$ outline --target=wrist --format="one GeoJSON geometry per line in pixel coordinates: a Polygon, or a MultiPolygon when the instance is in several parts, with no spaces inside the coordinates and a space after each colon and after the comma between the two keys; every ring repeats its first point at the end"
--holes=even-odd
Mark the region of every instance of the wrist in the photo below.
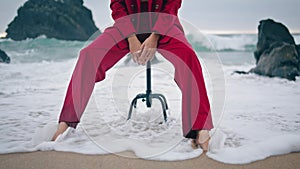
{"type": "Polygon", "coordinates": [[[132,35],[128,36],[127,40],[130,41],[137,40],[136,34],[130,34],[132,35]]]}
{"type": "Polygon", "coordinates": [[[160,35],[155,32],[152,32],[150,36],[154,38],[154,39],[158,41],[160,37],[160,35]]]}

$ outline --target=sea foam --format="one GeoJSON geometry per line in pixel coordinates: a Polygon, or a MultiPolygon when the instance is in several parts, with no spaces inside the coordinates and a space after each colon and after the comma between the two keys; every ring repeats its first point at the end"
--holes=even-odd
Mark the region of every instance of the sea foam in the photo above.
{"type": "MultiPolygon", "coordinates": [[[[170,105],[169,118],[168,122],[164,124],[159,102],[155,102],[151,109],[146,108],[143,102],[139,102],[131,120],[127,121],[128,106],[132,98],[137,94],[145,91],[145,68],[137,66],[123,66],[124,59],[108,72],[106,78],[103,82],[96,84],[93,95],[77,129],[70,129],[62,135],[54,142],[49,141],[57,127],[57,121],[65,95],[66,89],[76,62],[77,51],[82,47],[79,42],[70,42],[45,39],[41,38],[39,43],[28,41],[15,44],[9,40],[0,42],[0,48],[4,47],[10,55],[13,61],[8,65],[0,65],[0,133],[0,154],[19,152],[46,151],[52,150],[59,151],[75,152],[85,154],[101,154],[116,153],[126,157],[168,161],[183,160],[197,157],[202,153],[201,149],[192,150],[190,141],[182,136],[181,125],[181,93],[173,79],[174,70],[170,64],[165,64],[165,60],[160,57],[161,62],[153,66],[153,91],[165,94],[170,105]],[[130,84],[114,83],[115,79],[120,77],[129,78],[124,72],[132,71],[136,73],[130,84]],[[56,48],[54,43],[58,43],[74,53],[62,56],[61,50],[56,48]],[[26,53],[29,44],[38,46],[32,47],[32,51],[26,53]],[[118,92],[126,93],[126,98],[119,97],[118,92]],[[27,57],[33,60],[43,54],[33,62],[25,61],[27,57]],[[132,151],[134,155],[121,152],[125,151],[132,151]],[[166,67],[170,68],[171,72],[163,71],[166,67]],[[50,42],[51,46],[52,51],[47,50],[50,42]],[[65,59],[59,59],[60,55],[65,59]]],[[[264,77],[252,74],[244,75],[232,74],[236,70],[248,70],[254,66],[252,51],[229,51],[223,52],[218,53],[225,63],[222,67],[226,84],[218,84],[224,82],[217,76],[212,77],[209,73],[205,60],[200,59],[207,84],[208,92],[212,105],[212,110],[216,110],[214,106],[215,99],[212,95],[218,88],[212,87],[211,79],[216,79],[216,86],[225,86],[226,96],[224,112],[212,112],[215,126],[211,132],[210,150],[207,154],[210,158],[226,163],[241,164],[263,159],[270,156],[300,151],[300,141],[300,117],[298,100],[300,96],[300,80],[293,82],[284,79],[264,77]]],[[[226,48],[219,45],[219,49],[226,48]]],[[[203,55],[211,53],[207,51],[203,55]]],[[[221,39],[218,43],[223,43],[221,39]]]]}

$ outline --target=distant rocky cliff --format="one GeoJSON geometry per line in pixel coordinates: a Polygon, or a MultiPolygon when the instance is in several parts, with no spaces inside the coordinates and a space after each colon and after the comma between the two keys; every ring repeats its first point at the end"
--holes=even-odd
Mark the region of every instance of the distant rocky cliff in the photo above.
{"type": "Polygon", "coordinates": [[[83,0],[28,0],[23,6],[18,9],[18,15],[14,19],[8,26],[7,33],[7,38],[10,38],[14,40],[23,40],[27,38],[35,38],[39,36],[44,35],[48,38],[53,38],[65,40],[78,40],[82,41],[86,40],[94,33],[98,30],[93,20],[91,11],[83,6],[83,0]]]}

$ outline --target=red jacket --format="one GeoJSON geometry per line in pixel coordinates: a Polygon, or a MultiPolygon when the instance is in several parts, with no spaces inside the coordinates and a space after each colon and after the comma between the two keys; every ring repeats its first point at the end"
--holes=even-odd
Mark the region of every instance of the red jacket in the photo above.
{"type": "MultiPolygon", "coordinates": [[[[153,20],[153,22],[156,22],[149,25],[153,25],[152,32],[157,32],[162,35],[167,35],[171,32],[178,32],[178,27],[183,33],[183,29],[181,25],[177,16],[179,8],[181,7],[181,0],[148,0],[148,6],[149,12],[157,12],[154,15],[150,15],[156,18],[149,21],[153,20]]],[[[114,25],[119,29],[123,36],[127,37],[131,34],[136,33],[138,28],[139,22],[139,18],[133,18],[128,15],[138,13],[141,11],[140,4],[141,4],[140,0],[111,0],[110,7],[112,11],[112,18],[116,21],[114,25]]]]}

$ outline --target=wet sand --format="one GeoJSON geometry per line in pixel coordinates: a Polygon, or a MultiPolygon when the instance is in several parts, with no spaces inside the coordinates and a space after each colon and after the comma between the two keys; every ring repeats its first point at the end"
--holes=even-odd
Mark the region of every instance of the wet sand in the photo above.
{"type": "MultiPolygon", "coordinates": [[[[6,154],[0,155],[0,169],[7,169],[33,168],[42,169],[66,169],[70,168],[75,169],[94,169],[98,168],[103,169],[156,169],[160,168],[163,169],[181,169],[185,168],[192,169],[198,169],[202,168],[207,169],[267,169],[300,169],[300,153],[293,153],[285,155],[275,156],[248,164],[240,165],[224,164],[211,159],[203,154],[199,157],[188,160],[171,162],[167,161],[152,161],[135,158],[128,158],[123,156],[111,154],[107,155],[86,155],[73,153],[49,151],[47,152],[18,153],[14,154],[6,154]]],[[[126,152],[126,154],[131,156],[132,152],[126,152]]]]}

